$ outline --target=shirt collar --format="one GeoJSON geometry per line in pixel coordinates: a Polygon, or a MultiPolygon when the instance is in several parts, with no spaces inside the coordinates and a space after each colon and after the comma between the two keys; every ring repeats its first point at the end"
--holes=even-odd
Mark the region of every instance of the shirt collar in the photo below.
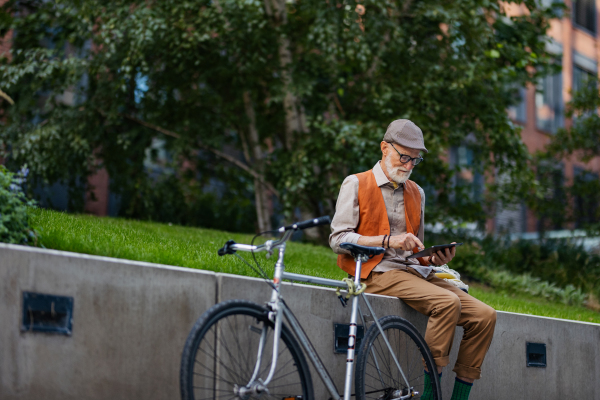
{"type": "Polygon", "coordinates": [[[381,167],[381,161],[378,161],[374,167],[373,168],[373,173],[375,177],[377,185],[380,187],[386,184],[389,184],[395,186],[387,177],[383,171],[381,167]]]}

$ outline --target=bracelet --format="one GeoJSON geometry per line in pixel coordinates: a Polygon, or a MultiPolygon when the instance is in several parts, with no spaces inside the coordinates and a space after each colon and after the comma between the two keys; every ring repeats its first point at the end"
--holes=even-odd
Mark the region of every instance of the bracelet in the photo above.
{"type": "Polygon", "coordinates": [[[385,248],[385,240],[388,235],[384,235],[382,242],[382,246],[381,247],[385,248]]]}
{"type": "Polygon", "coordinates": [[[390,242],[389,244],[391,236],[390,234],[388,237],[388,246],[386,247],[390,248],[390,242]]]}

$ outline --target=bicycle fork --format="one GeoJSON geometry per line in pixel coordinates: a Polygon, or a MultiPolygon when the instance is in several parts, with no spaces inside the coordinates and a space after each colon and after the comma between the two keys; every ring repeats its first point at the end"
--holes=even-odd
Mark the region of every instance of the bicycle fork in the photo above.
{"type": "Polygon", "coordinates": [[[267,336],[267,325],[263,326],[260,338],[256,362],[252,377],[244,387],[234,386],[234,394],[243,399],[247,398],[251,395],[258,395],[269,392],[267,386],[273,378],[276,370],[279,351],[279,343],[281,335],[283,315],[280,305],[279,289],[284,268],[283,259],[286,245],[283,243],[279,250],[279,257],[275,267],[272,296],[269,305],[271,309],[268,317],[274,324],[273,347],[271,366],[268,376],[263,380],[258,377],[262,361],[263,352],[266,344],[267,336]]]}

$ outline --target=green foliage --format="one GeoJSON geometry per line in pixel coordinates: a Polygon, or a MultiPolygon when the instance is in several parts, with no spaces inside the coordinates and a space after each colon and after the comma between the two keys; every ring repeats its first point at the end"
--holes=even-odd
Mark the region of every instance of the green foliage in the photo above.
{"type": "Polygon", "coordinates": [[[566,116],[573,119],[571,127],[559,129],[556,135],[552,136],[548,146],[536,156],[535,164],[541,186],[547,188],[542,195],[528,205],[544,220],[541,225],[542,229],[564,227],[568,223],[574,223],[576,227],[584,229],[592,236],[600,236],[600,182],[598,174],[589,170],[589,164],[584,168],[576,168],[573,182],[564,182],[562,160],[571,156],[576,155],[579,162],[587,163],[595,157],[600,156],[600,117],[597,112],[600,107],[600,94],[597,79],[591,79],[583,84],[581,89],[573,93],[573,100],[567,104],[566,116]]]}
{"type": "Polygon", "coordinates": [[[597,110],[600,108],[600,95],[598,83],[595,79],[585,83],[581,89],[573,93],[573,98],[567,105],[565,113],[567,118],[574,118],[574,122],[570,128],[563,128],[558,130],[557,134],[553,137],[547,150],[550,155],[555,156],[559,159],[577,152],[579,158],[585,162],[589,161],[595,157],[600,156],[600,117],[597,110]]]}
{"type": "Polygon", "coordinates": [[[22,188],[28,173],[26,166],[17,173],[13,173],[7,170],[4,166],[0,165],[0,242],[28,245],[37,245],[38,233],[31,227],[29,209],[35,207],[35,202],[26,198],[23,192],[22,188]]]}
{"type": "Polygon", "coordinates": [[[521,240],[513,242],[488,237],[482,240],[466,239],[466,245],[459,248],[456,256],[452,263],[452,268],[471,277],[482,281],[496,288],[514,292],[526,293],[570,304],[582,304],[589,294],[593,294],[597,297],[600,293],[600,256],[586,252],[581,245],[577,245],[566,240],[545,240],[541,242],[521,240]]]}
{"type": "Polygon", "coordinates": [[[552,301],[559,301],[564,304],[568,304],[582,306],[588,298],[588,294],[570,284],[563,288],[558,287],[554,284],[536,277],[533,277],[529,274],[523,274],[519,275],[506,271],[491,270],[483,266],[475,268],[472,266],[466,269],[469,275],[489,285],[498,290],[503,290],[512,293],[526,293],[536,297],[546,299],[552,301]]]}
{"type": "Polygon", "coordinates": [[[239,188],[232,190],[225,188],[226,196],[214,192],[220,188],[207,188],[198,184],[198,180],[188,181],[182,176],[164,174],[150,180],[140,179],[135,187],[130,190],[123,191],[121,199],[126,208],[119,213],[124,216],[135,219],[149,219],[153,221],[192,226],[201,226],[207,228],[249,233],[255,230],[254,208],[251,200],[251,190],[239,188]]]}
{"type": "MultiPolygon", "coordinates": [[[[468,194],[469,188],[456,186],[454,176],[461,168],[450,168],[446,156],[451,146],[466,145],[476,154],[472,168],[489,175],[500,169],[511,183],[490,185],[490,201],[509,200],[537,189],[527,150],[520,139],[519,129],[509,121],[505,108],[517,101],[515,88],[533,83],[552,68],[545,46],[548,23],[565,7],[557,2],[548,7],[535,0],[514,1],[530,10],[522,16],[508,17],[501,3],[484,0],[363,1],[363,14],[348,0],[180,1],[128,1],[68,0],[57,2],[9,0],[1,7],[0,31],[16,30],[10,61],[0,65],[1,88],[15,100],[15,105],[0,104],[6,120],[0,129],[0,139],[10,163],[21,164],[26,157],[34,174],[48,181],[63,180],[76,186],[74,177],[84,178],[102,166],[107,168],[117,192],[135,191],[138,187],[154,185],[151,180],[145,183],[144,158],[153,136],[163,136],[177,171],[185,162],[217,179],[225,179],[232,167],[220,159],[214,169],[196,152],[209,146],[243,158],[251,169],[260,161],[266,165],[268,179],[280,193],[288,216],[298,207],[316,214],[333,214],[338,188],[345,175],[371,168],[380,157],[378,143],[391,120],[408,117],[422,127],[430,153],[414,173],[414,180],[431,190],[427,211],[428,221],[484,219],[482,201],[468,194]],[[247,146],[250,120],[243,93],[250,93],[263,160],[251,159],[247,146]]],[[[126,209],[138,217],[155,211],[133,197],[126,209]]]]}

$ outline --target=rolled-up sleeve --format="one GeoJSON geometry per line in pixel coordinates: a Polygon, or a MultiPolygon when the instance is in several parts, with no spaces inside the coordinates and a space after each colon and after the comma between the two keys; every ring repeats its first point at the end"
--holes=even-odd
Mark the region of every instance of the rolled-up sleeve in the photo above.
{"type": "Polygon", "coordinates": [[[350,252],[339,247],[341,243],[347,242],[356,244],[361,235],[355,232],[359,222],[358,187],[358,178],[353,175],[349,175],[342,183],[336,205],[336,209],[334,217],[330,226],[332,232],[329,238],[329,244],[333,251],[338,254],[350,254],[350,252]]]}

